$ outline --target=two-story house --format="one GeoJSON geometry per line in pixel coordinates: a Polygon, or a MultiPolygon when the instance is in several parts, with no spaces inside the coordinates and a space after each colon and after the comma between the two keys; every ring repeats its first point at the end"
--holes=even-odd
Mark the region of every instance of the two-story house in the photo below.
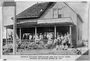
{"type": "MultiPolygon", "coordinates": [[[[60,35],[64,36],[65,34],[69,34],[70,38],[70,44],[76,47],[77,46],[79,46],[81,41],[82,41],[82,27],[83,21],[79,14],[74,11],[67,3],[63,2],[45,2],[41,3],[37,3],[28,8],[17,15],[16,16],[17,28],[16,26],[17,32],[18,33],[16,33],[21,41],[22,41],[23,37],[24,39],[25,34],[29,34],[33,36],[31,37],[35,40],[37,37],[38,34],[38,37],[41,33],[43,36],[43,38],[44,40],[46,35],[51,33],[52,35],[51,34],[52,39],[54,39],[58,37],[58,35],[60,35]],[[35,36],[35,39],[34,38],[35,36]]],[[[13,29],[13,25],[9,25],[5,27],[9,28],[13,29]]]]}

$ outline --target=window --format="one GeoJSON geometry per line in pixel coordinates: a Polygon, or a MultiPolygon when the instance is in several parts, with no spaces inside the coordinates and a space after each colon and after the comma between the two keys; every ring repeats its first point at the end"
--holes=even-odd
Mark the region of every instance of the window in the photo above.
{"type": "Polygon", "coordinates": [[[58,14],[58,18],[61,18],[62,16],[62,14],[58,14]]]}
{"type": "Polygon", "coordinates": [[[60,9],[53,9],[53,18],[61,18],[62,16],[62,10],[60,9]]]}
{"type": "Polygon", "coordinates": [[[62,16],[62,10],[60,9],[58,9],[58,18],[61,18],[62,16]]]}
{"type": "Polygon", "coordinates": [[[58,9],[53,9],[53,18],[58,18],[58,9]]]}

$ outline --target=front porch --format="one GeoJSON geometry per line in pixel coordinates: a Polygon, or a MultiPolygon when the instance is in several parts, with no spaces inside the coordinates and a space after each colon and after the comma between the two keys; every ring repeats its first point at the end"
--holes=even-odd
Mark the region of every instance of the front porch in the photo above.
{"type": "MultiPolygon", "coordinates": [[[[14,40],[15,44],[13,44],[17,46],[14,46],[16,52],[20,50],[30,51],[31,49],[31,51],[34,50],[44,50],[46,49],[47,51],[55,49],[58,50],[58,49],[63,50],[67,50],[69,48],[75,47],[75,44],[77,43],[73,43],[73,42],[72,38],[73,39],[72,35],[74,35],[73,32],[75,33],[77,32],[75,30],[73,31],[74,30],[72,29],[77,27],[72,23],[70,19],[67,21],[68,20],[64,21],[65,19],[60,20],[58,19],[57,18],[55,22],[54,18],[51,23],[48,23],[47,19],[45,23],[44,20],[38,20],[38,22],[34,21],[36,22],[28,22],[18,23],[16,28],[14,28],[15,31],[16,29],[16,33],[13,33],[16,34],[17,34],[16,40],[18,41],[16,41],[14,40]]],[[[7,26],[6,31],[8,28],[12,28],[13,29],[13,27],[11,26],[7,26]]],[[[6,36],[7,40],[6,38],[6,44],[8,44],[8,39],[6,36]]],[[[12,42],[14,41],[12,40],[16,38],[13,38],[13,35],[12,34],[12,39],[11,37],[12,42]]],[[[76,41],[75,39],[74,42],[76,41]]]]}
{"type": "MultiPolygon", "coordinates": [[[[67,25],[69,26],[65,25],[67,26],[63,25],[64,26],[56,25],[46,25],[48,26],[43,25],[42,26],[38,26],[26,28],[17,28],[17,37],[18,35],[16,44],[18,44],[18,48],[17,46],[16,49],[18,51],[22,50],[23,52],[23,50],[28,51],[32,50],[30,51],[35,50],[45,50],[45,48],[48,52],[49,50],[48,54],[50,51],[51,50],[52,50],[56,48],[57,49],[65,50],[63,49],[67,48],[65,49],[73,47],[72,46],[72,40],[70,39],[72,39],[71,35],[72,31],[71,27],[72,29],[72,25],[67,25]],[[65,45],[63,44],[64,43],[59,41],[64,41],[64,39],[67,35],[68,39],[67,41],[69,42],[65,45]],[[68,45],[69,44],[69,46],[65,46],[68,45]]],[[[7,43],[8,45],[8,41],[9,41],[7,37],[7,43]]],[[[12,40],[14,39],[12,38],[11,38],[12,40]]]]}

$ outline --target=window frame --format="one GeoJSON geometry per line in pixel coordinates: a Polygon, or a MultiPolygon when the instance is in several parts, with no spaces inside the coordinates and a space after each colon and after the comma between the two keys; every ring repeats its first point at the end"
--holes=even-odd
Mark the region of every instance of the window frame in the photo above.
{"type": "Polygon", "coordinates": [[[59,8],[54,8],[53,11],[53,18],[62,18],[63,16],[63,14],[58,12],[60,11],[58,10],[63,10],[59,8]],[[55,13],[55,10],[57,10],[57,13],[55,13]],[[57,17],[54,16],[57,15],[57,17]],[[61,17],[58,16],[61,15],[61,17]]]}

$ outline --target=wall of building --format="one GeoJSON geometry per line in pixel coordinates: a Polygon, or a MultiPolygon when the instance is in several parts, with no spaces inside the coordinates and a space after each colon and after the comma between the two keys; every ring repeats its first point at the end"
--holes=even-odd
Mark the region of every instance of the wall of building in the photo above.
{"type": "Polygon", "coordinates": [[[83,24],[79,18],[77,16],[77,34],[78,32],[77,38],[78,36],[77,42],[77,46],[81,46],[82,44],[82,24],[83,24]]]}
{"type": "MultiPolygon", "coordinates": [[[[65,3],[59,2],[57,3],[52,7],[49,8],[45,13],[42,18],[53,18],[53,9],[58,9],[62,8],[61,13],[62,15],[63,13],[63,17],[67,18],[67,17],[71,18],[73,22],[76,26],[72,26],[72,44],[76,46],[77,40],[77,16],[75,12],[73,11],[72,10],[72,9],[68,7],[65,3]]],[[[79,28],[80,28],[80,27],[79,26],[79,28]]]]}
{"type": "Polygon", "coordinates": [[[43,18],[53,18],[53,9],[61,9],[62,7],[61,14],[63,14],[62,18],[63,17],[67,18],[67,17],[71,18],[75,25],[76,24],[77,25],[76,13],[71,10],[65,3],[61,2],[57,2],[54,6],[49,8],[44,14],[42,17],[43,18]]]}
{"type": "Polygon", "coordinates": [[[77,27],[76,26],[72,26],[72,43],[76,48],[77,44],[76,45],[77,42],[77,27]]]}

